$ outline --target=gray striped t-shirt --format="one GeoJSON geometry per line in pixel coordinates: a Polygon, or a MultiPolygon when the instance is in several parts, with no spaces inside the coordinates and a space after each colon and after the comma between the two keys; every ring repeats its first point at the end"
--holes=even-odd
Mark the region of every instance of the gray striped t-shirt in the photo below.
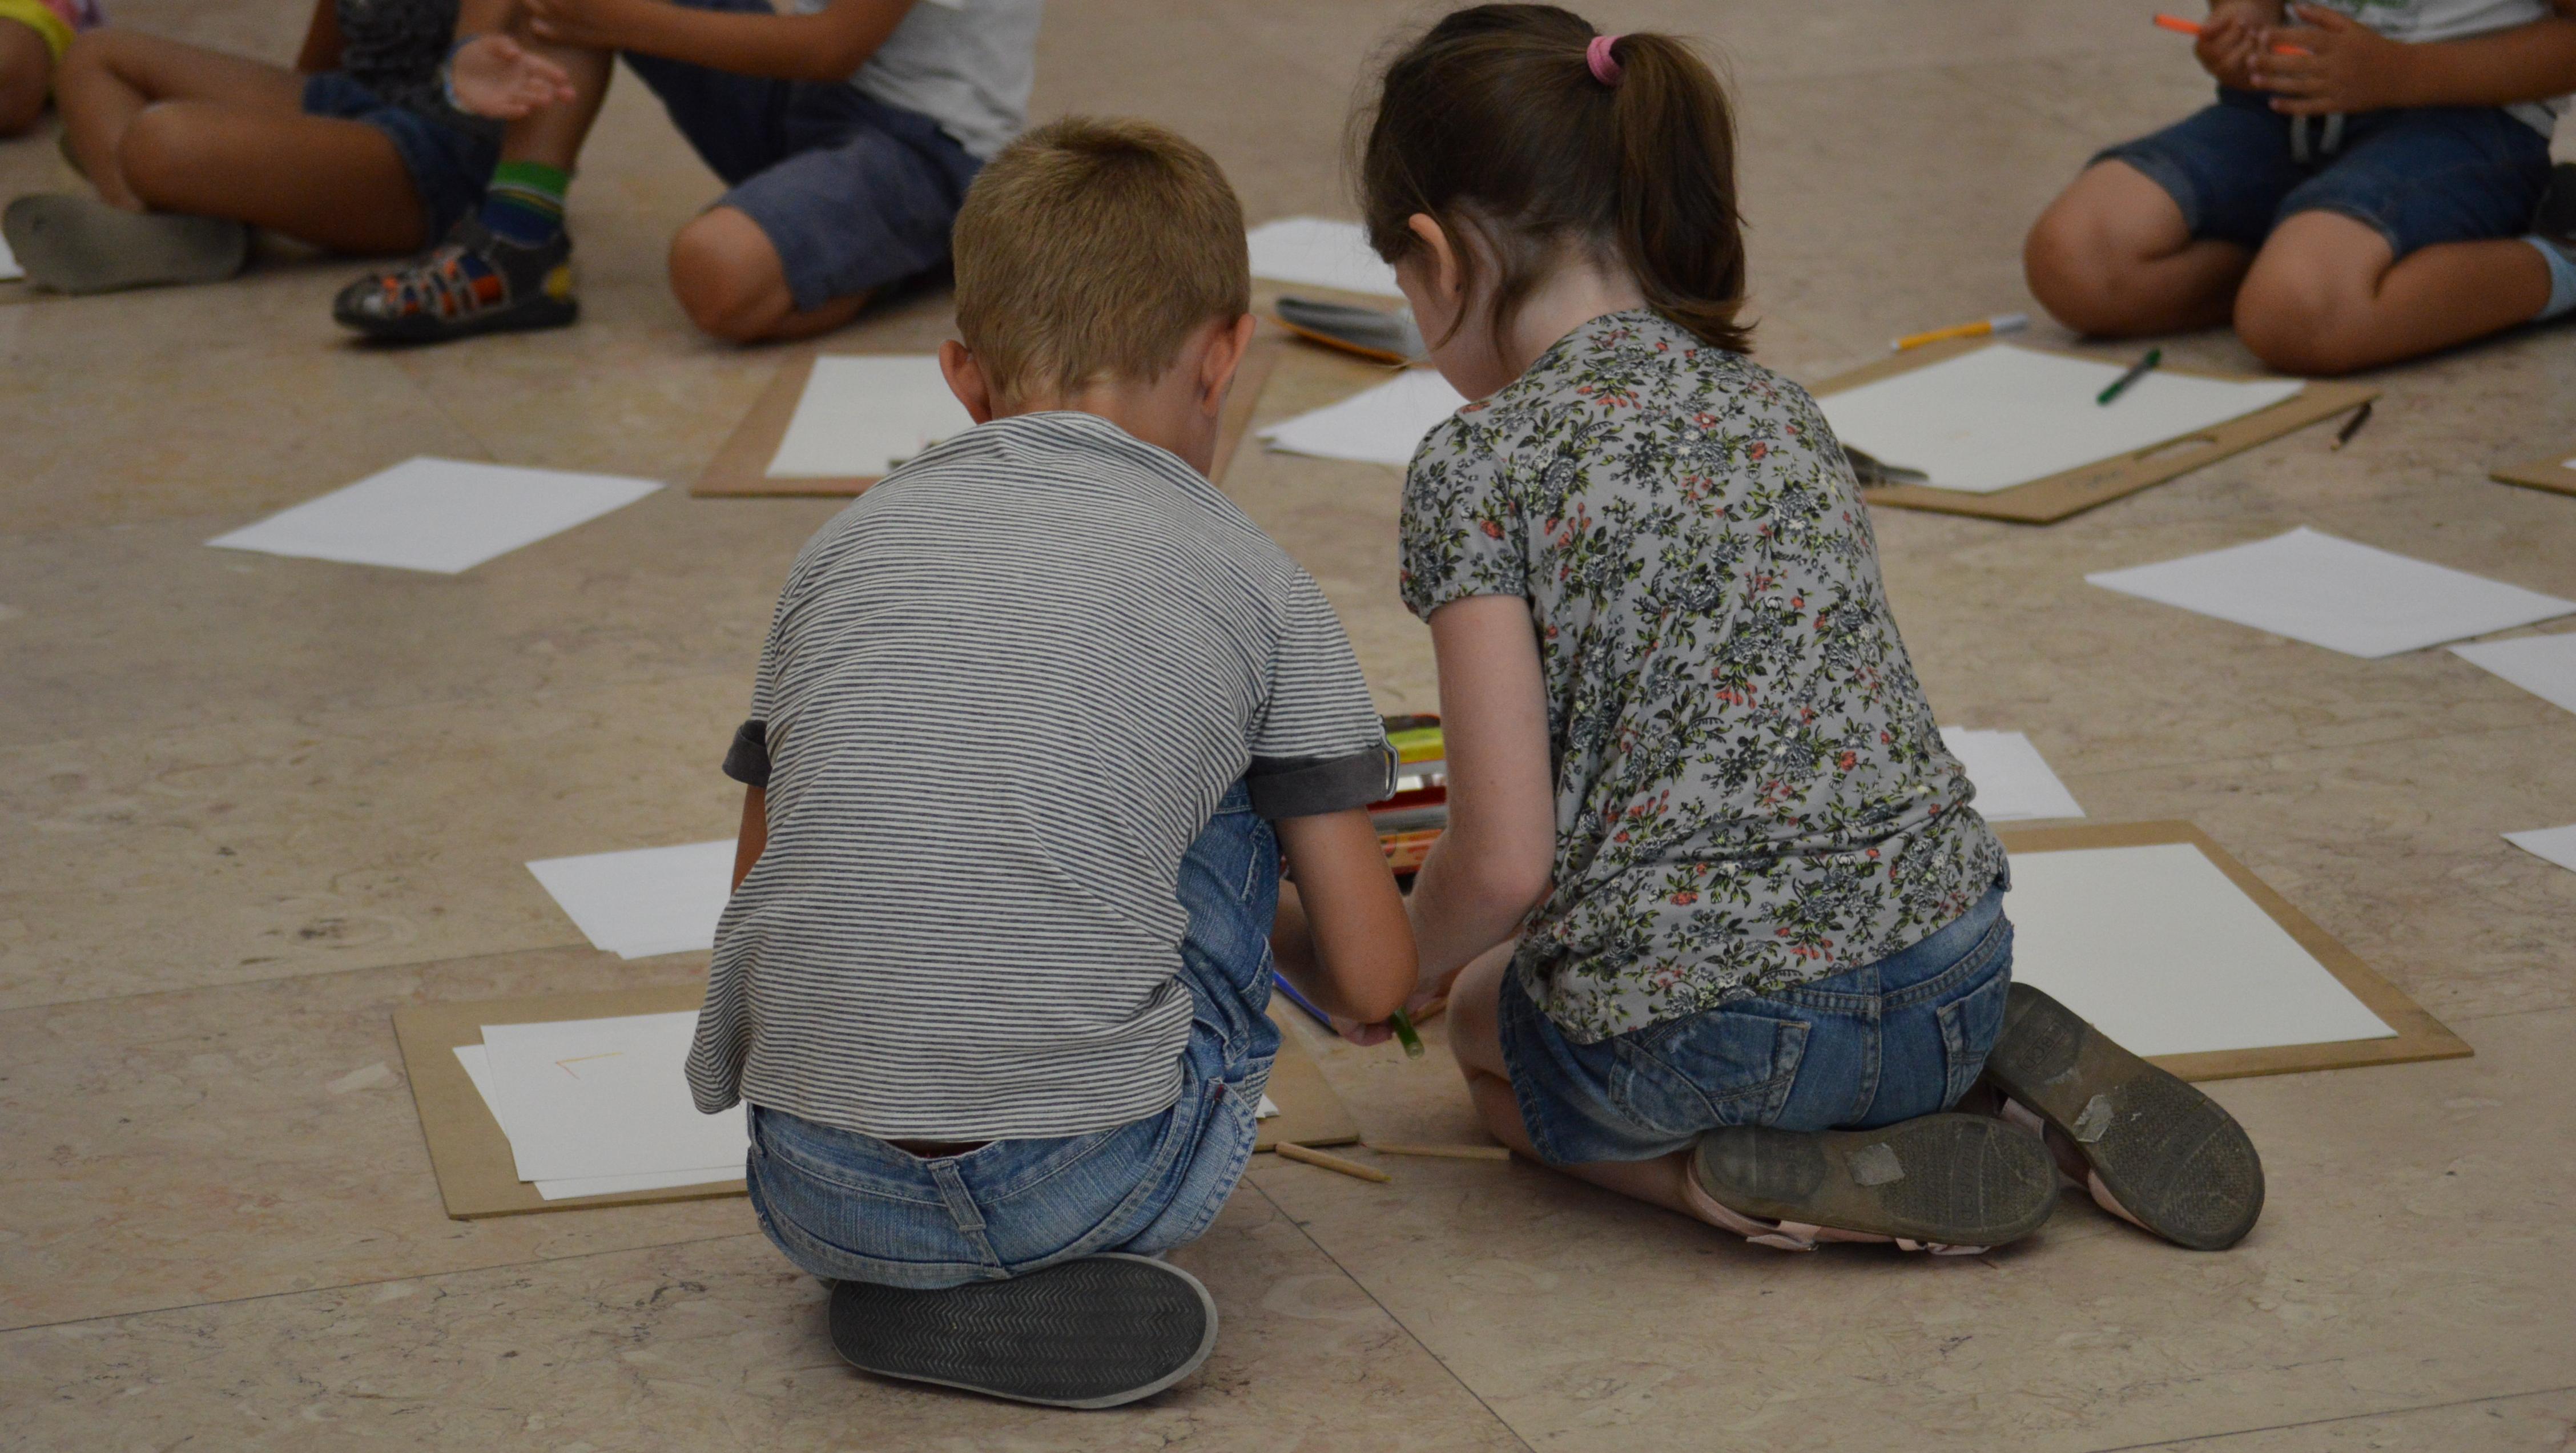
{"type": "Polygon", "coordinates": [[[1272,819],[1361,807],[1389,790],[1392,756],[1347,638],[1313,580],[1206,480],[1175,457],[1088,413],[1052,412],[1001,419],[952,438],[890,475],[825,526],[799,553],[783,590],[727,772],[766,789],[768,844],[722,916],[688,1076],[698,1106],[710,1114],[742,1100],[880,1137],[968,1140],[1088,1133],[1161,1112],[1177,1097],[1193,999],[1177,974],[1185,916],[1176,896],[1180,860],[1228,787],[1248,777],[1255,808],[1272,819]]]}

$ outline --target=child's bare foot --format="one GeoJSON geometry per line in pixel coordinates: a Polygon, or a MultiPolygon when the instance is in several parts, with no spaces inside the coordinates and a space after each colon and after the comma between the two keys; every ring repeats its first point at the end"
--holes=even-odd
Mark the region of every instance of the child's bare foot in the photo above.
{"type": "Polygon", "coordinates": [[[1758,1127],[1729,1127],[1702,1136],[1691,1158],[1686,1196],[1701,1218],[1760,1244],[1806,1251],[1825,1241],[1895,1242],[1901,1249],[1968,1255],[2027,1236],[2045,1223],[2057,1197],[2056,1175],[2045,1146],[2026,1130],[1989,1117],[1946,1112],[1867,1131],[1790,1132],[1758,1127]]]}
{"type": "Polygon", "coordinates": [[[2166,1239],[2192,1249],[2217,1250],[2233,1245],[2251,1230],[2263,1207],[2264,1183],[2259,1157],[2241,1126],[2204,1093],[2120,1047],[2045,993],[2017,983],[2010,990],[2005,1022],[1985,1070],[1987,1080],[2011,1102],[2006,1118],[2045,1124],[2051,1143],[2081,1159],[2068,1170],[2106,1209],[2166,1239]]]}

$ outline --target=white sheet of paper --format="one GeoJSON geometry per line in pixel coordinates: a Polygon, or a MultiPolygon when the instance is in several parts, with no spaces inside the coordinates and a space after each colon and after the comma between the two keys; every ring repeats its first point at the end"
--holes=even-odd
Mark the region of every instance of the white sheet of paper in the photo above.
{"type": "Polygon", "coordinates": [[[1329,406],[1279,422],[1260,431],[1259,437],[1276,450],[1323,458],[1407,466],[1427,433],[1467,403],[1434,369],[1406,369],[1378,385],[1329,406]]]}
{"type": "Polygon", "coordinates": [[[973,421],[948,387],[934,355],[819,356],[767,473],[772,478],[880,477],[935,443],[973,428],[973,421]]]}
{"type": "Polygon", "coordinates": [[[2454,646],[2449,648],[2456,654],[2528,692],[2569,711],[2576,711],[2576,632],[2454,646]]]}
{"type": "Polygon", "coordinates": [[[4,237],[0,237],[0,281],[20,280],[25,276],[24,271],[15,258],[12,250],[4,237]]]}
{"type": "Polygon", "coordinates": [[[2395,1033],[2192,844],[2162,845],[2013,854],[2006,913],[2014,927],[2013,979],[2041,988],[2136,1054],[2160,1055],[2392,1037],[2395,1033]]]}
{"type": "Polygon", "coordinates": [[[1262,224],[1247,233],[1252,275],[1278,282],[1303,284],[1357,293],[1402,297],[1393,269],[1367,245],[1364,229],[1355,223],[1311,217],[1291,217],[1262,224]]]}
{"type": "Polygon", "coordinates": [[[2508,833],[2503,835],[2508,841],[2528,852],[2572,871],[2576,871],[2576,825],[2508,833]]]}
{"type": "Polygon", "coordinates": [[[729,839],[709,842],[533,861],[525,865],[596,947],[631,959],[712,947],[717,920],[730,896],[736,844],[729,839]]]}
{"type": "Polygon", "coordinates": [[[684,1066],[697,1014],[688,1012],[482,1027],[502,1124],[508,1128],[518,1175],[524,1180],[645,1175],[740,1164],[747,1148],[744,1117],[739,1107],[712,1116],[696,1112],[685,1081],[684,1066]]]}
{"type": "Polygon", "coordinates": [[[208,542],[210,546],[288,556],[454,574],[616,510],[662,488],[656,481],[418,457],[208,542]]]}
{"type": "Polygon", "coordinates": [[[1283,1112],[1272,1098],[1265,1093],[1261,1097],[1256,1113],[1256,1120],[1274,1118],[1283,1112]]]}
{"type": "Polygon", "coordinates": [[[2097,402],[2098,393],[2126,370],[2121,366],[1999,344],[1823,397],[1818,401],[1839,440],[1889,463],[1925,471],[1934,487],[1974,493],[1991,493],[2197,433],[2294,397],[2304,386],[2296,380],[2238,382],[2151,371],[2106,405],[2097,402]]]}
{"type": "Polygon", "coordinates": [[[2302,527],[2281,536],[2150,565],[2086,575],[2096,585],[2367,658],[2382,657],[2576,612],[2576,603],[2344,540],[2302,527]]]}
{"type": "Polygon", "coordinates": [[[1973,806],[1989,822],[2058,818],[2082,818],[2084,812],[2023,732],[1989,731],[1944,727],[1940,730],[1946,748],[1960,760],[1977,792],[1973,806]]]}
{"type": "MultiPolygon", "coordinates": [[[[742,1177],[744,1166],[739,1161],[714,1166],[625,1176],[559,1178],[531,1182],[544,1200],[554,1200],[715,1183],[742,1177]]],[[[486,1045],[476,1044],[453,1046],[454,1053],[488,1108],[507,1136],[508,1130],[492,1082],[486,1045]]]]}

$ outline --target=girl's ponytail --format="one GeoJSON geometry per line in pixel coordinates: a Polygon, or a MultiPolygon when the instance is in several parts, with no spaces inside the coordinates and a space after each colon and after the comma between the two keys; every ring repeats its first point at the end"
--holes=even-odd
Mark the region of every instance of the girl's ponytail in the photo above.
{"type": "MultiPolygon", "coordinates": [[[[1389,262],[1402,259],[1421,245],[1406,225],[1413,214],[1429,214],[1453,237],[1475,233],[1500,265],[1490,294],[1498,333],[1549,269],[1574,252],[1617,261],[1633,274],[1652,309],[1717,348],[1749,352],[1750,326],[1740,322],[1746,274],[1735,190],[1733,125],[1725,93],[1705,63],[1678,38],[1651,33],[1604,37],[1572,12],[1552,5],[1492,4],[1452,12],[1389,64],[1375,111],[1354,119],[1356,165],[1370,242],[1389,262]]],[[[1476,286],[1475,259],[1462,248],[1460,262],[1476,286]]]]}

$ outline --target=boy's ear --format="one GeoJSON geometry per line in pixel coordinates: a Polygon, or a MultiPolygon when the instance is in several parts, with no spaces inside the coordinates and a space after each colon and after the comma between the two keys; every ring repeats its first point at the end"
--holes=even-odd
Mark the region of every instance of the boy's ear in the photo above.
{"type": "Polygon", "coordinates": [[[975,357],[961,342],[952,339],[942,343],[938,356],[939,364],[948,387],[976,424],[990,423],[996,414],[987,377],[975,357]]]}
{"type": "Polygon", "coordinates": [[[1256,316],[1247,312],[1226,323],[1217,324],[1209,345],[1201,359],[1198,399],[1200,410],[1212,418],[1221,413],[1231,383],[1247,351],[1258,325],[1256,316]]]}

